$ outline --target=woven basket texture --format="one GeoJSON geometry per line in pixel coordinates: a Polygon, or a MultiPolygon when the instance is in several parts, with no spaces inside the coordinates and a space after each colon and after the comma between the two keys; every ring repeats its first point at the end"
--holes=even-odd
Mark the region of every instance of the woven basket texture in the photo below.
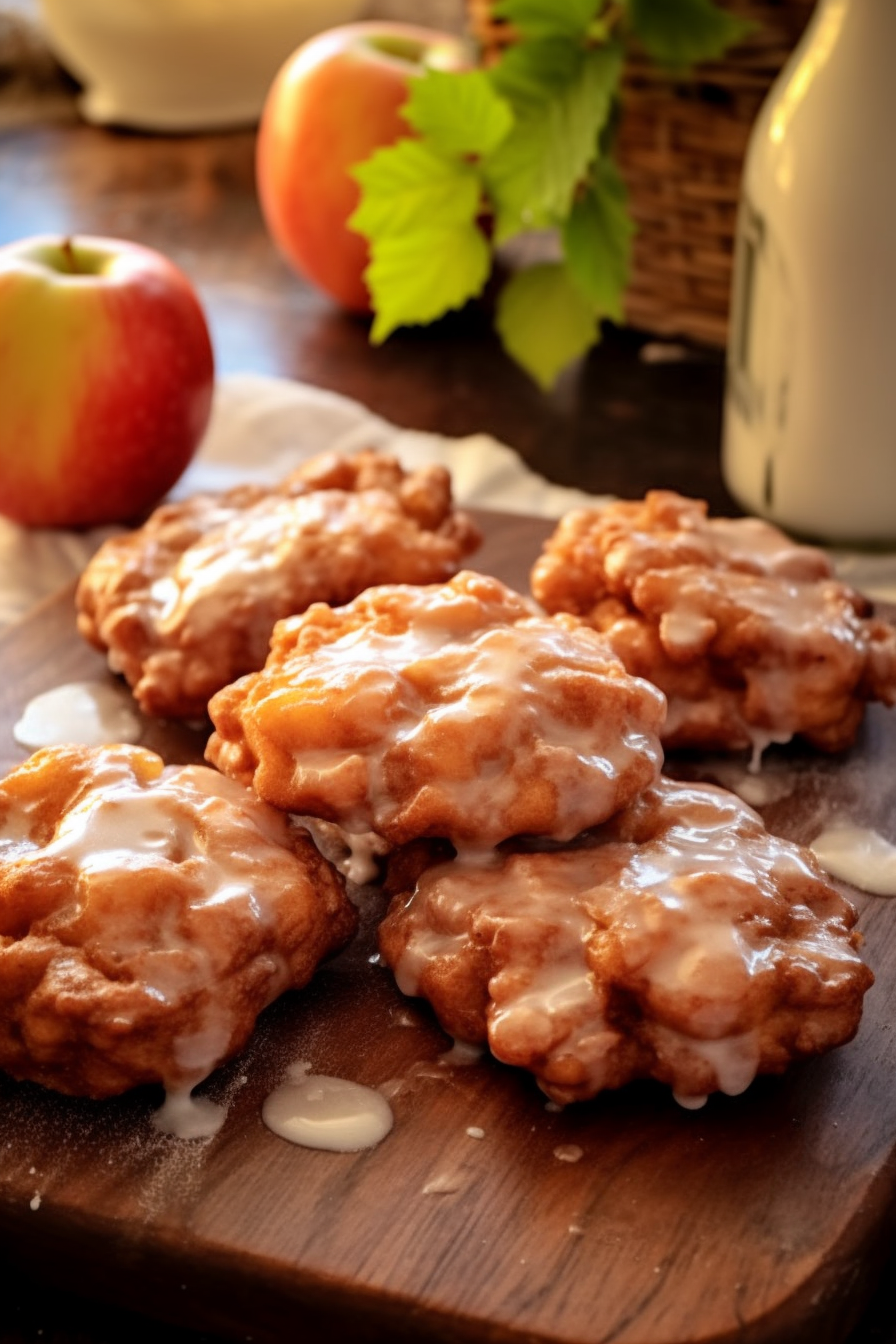
{"type": "MultiPolygon", "coordinates": [[[[673,79],[636,51],[628,56],[623,81],[617,158],[629,192],[629,208],[637,230],[634,242],[632,275],[626,298],[626,322],[657,335],[686,338],[718,348],[726,343],[737,207],[743,163],[750,132],[765,95],[799,40],[814,9],[816,0],[722,0],[723,7],[755,24],[752,33],[718,62],[703,64],[686,79],[673,79]]],[[[469,23],[485,64],[492,63],[515,38],[511,27],[493,17],[491,0],[467,0],[469,23]]]]}

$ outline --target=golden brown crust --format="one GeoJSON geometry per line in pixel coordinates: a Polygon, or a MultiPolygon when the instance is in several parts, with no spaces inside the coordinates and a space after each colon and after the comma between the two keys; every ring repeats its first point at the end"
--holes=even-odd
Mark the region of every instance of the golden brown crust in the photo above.
{"type": "Polygon", "coordinates": [[[576,511],[561,521],[532,571],[532,593],[548,612],[568,611],[582,617],[602,633],[633,674],[650,679],[664,691],[670,704],[662,739],[667,747],[761,750],[768,741],[786,741],[798,734],[821,750],[839,751],[853,742],[868,700],[896,703],[896,630],[869,615],[869,604],[853,590],[835,580],[830,562],[820,550],[790,542],[779,530],[757,519],[708,519],[706,504],[665,491],[652,491],[644,500],[576,511]]]}
{"type": "Polygon", "coordinates": [[[262,1008],[285,989],[304,985],[321,959],[338,949],[353,935],[357,918],[338,876],[306,836],[247,792],[203,766],[165,769],[159,757],[139,747],[64,747],[41,750],[0,783],[0,1069],[67,1093],[102,1098],[146,1082],[189,1088],[244,1045],[262,1008]]]}
{"type": "Polygon", "coordinates": [[[629,676],[596,633],[575,619],[537,617],[524,599],[494,579],[466,572],[442,586],[374,588],[339,610],[319,605],[276,626],[266,668],[222,690],[209,705],[215,729],[206,751],[210,761],[279,808],[332,821],[351,831],[374,831],[395,845],[419,836],[449,836],[458,844],[486,847],[514,834],[530,833],[567,838],[616,811],[656,778],[661,758],[657,735],[665,704],[654,688],[629,676]]]}
{"type": "Polygon", "coordinates": [[[428,998],[446,1032],[462,1040],[486,1042],[498,1059],[533,1071],[544,1091],[561,1103],[584,1099],[637,1078],[652,1077],[669,1084],[687,1105],[715,1090],[739,1093],[757,1073],[779,1073],[793,1060],[827,1051],[853,1037],[873,975],[859,958],[854,909],[827,881],[810,853],[766,833],[760,818],[736,797],[718,788],[662,781],[616,817],[572,846],[540,850],[511,842],[488,862],[448,861],[418,845],[395,856],[389,874],[393,901],[380,930],[380,949],[404,992],[428,998]]]}
{"type": "Polygon", "coordinates": [[[344,604],[372,583],[430,583],[448,578],[480,543],[480,534],[468,515],[453,509],[448,471],[439,464],[406,473],[394,459],[369,450],[350,456],[327,453],[305,464],[273,490],[245,485],[219,495],[203,495],[160,507],[140,529],[108,540],[87,566],[77,590],[78,627],[84,638],[108,655],[112,670],[123,673],[144,712],[167,717],[203,718],[210,695],[234,679],[263,665],[274,622],[319,601],[344,604]]]}

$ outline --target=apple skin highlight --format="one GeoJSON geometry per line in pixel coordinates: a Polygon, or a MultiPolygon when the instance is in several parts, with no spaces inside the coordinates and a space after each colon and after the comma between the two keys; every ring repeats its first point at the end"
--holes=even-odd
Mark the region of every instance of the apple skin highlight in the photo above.
{"type": "Polygon", "coordinates": [[[367,315],[372,309],[363,274],[369,260],[367,241],[349,229],[346,222],[358,205],[361,190],[348,171],[381,148],[413,133],[399,111],[408,99],[408,83],[433,63],[444,69],[464,69],[469,63],[468,51],[457,36],[409,24],[370,21],[332,29],[304,43],[282,66],[267,95],[259,129],[256,157],[256,175],[261,208],[271,236],[289,266],[350,311],[367,315]]]}
{"type": "Polygon", "coordinates": [[[178,268],[157,252],[119,239],[86,238],[34,238],[0,248],[0,513],[25,525],[76,528],[136,520],[158,502],[182,474],[199,445],[210,415],[214,381],[214,356],[204,312],[192,285],[178,268]]]}

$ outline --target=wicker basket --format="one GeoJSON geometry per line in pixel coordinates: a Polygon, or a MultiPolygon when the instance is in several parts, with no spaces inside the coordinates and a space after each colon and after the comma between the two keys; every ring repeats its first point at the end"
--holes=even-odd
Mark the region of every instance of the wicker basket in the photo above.
{"type": "MultiPolygon", "coordinates": [[[[726,342],[736,212],[743,161],[750,131],[766,92],[799,39],[814,8],[816,0],[723,0],[725,7],[756,24],[753,34],[720,62],[702,65],[689,80],[673,82],[637,53],[628,58],[623,83],[618,159],[628,187],[630,211],[636,225],[632,276],[626,300],[626,320],[632,325],[660,335],[684,337],[719,347],[726,342]]],[[[492,62],[513,39],[512,29],[491,15],[491,0],[468,0],[468,18],[485,63],[492,62]]]]}

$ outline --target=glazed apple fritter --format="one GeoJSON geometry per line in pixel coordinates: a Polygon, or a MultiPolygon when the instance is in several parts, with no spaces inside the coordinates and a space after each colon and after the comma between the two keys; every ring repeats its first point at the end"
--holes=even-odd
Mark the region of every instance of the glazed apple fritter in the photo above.
{"type": "Polygon", "coordinates": [[[811,853],[767,833],[758,815],[733,795],[717,787],[679,784],[664,779],[603,826],[571,846],[534,852],[512,841],[489,861],[435,860],[425,841],[396,852],[388,877],[393,899],[380,931],[380,949],[404,993],[428,998],[447,1033],[466,1042],[486,1042],[497,1059],[532,1071],[544,1092],[560,1103],[582,1100],[639,1078],[653,1077],[669,1085],[683,1105],[699,1105],[711,1091],[739,1094],[760,1073],[779,1073],[793,1060],[827,1051],[854,1036],[872,974],[859,958],[854,909],[824,878],[811,853]]]}
{"type": "Polygon", "coordinates": [[[334,822],[349,832],[374,832],[395,845],[420,836],[446,836],[460,846],[488,847],[516,833],[568,838],[617,811],[657,777],[662,755],[657,739],[665,702],[653,686],[631,677],[595,632],[574,618],[537,616],[528,602],[495,579],[465,571],[443,586],[381,586],[336,609],[321,604],[276,625],[266,667],[217,693],[209,707],[215,729],[207,749],[208,760],[277,807],[334,822]]]}
{"type": "Polygon", "coordinates": [[[78,629],[87,641],[106,653],[112,671],[123,673],[143,711],[161,717],[203,719],[210,695],[236,678],[263,665],[275,622],[318,601],[344,604],[373,583],[437,583],[451,576],[482,540],[469,516],[453,508],[449,473],[439,464],[407,473],[394,458],[369,450],[350,456],[326,454],[303,465],[274,490],[248,484],[217,495],[205,494],[159,507],[141,528],[106,541],[84,571],[77,590],[78,629]]]}
{"type": "Polygon", "coordinates": [[[0,783],[0,1069],[65,1093],[102,1098],[148,1082],[188,1090],[245,1045],[260,1011],[284,990],[304,986],[321,960],[342,946],[354,933],[357,918],[339,877],[304,833],[241,787],[205,766],[165,767],[158,756],[136,746],[63,747],[40,750],[0,783]]]}
{"type": "Polygon", "coordinates": [[[776,528],[757,519],[708,518],[706,503],[665,491],[651,491],[644,500],[575,511],[561,521],[531,573],[532,593],[547,611],[576,613],[603,634],[632,674],[650,679],[665,692],[669,705],[662,736],[665,746],[728,750],[751,748],[757,755],[769,742],[786,742],[798,734],[820,750],[839,751],[853,742],[869,700],[896,703],[896,629],[871,615],[868,601],[833,577],[832,566],[822,550],[793,543],[776,528]]]}

